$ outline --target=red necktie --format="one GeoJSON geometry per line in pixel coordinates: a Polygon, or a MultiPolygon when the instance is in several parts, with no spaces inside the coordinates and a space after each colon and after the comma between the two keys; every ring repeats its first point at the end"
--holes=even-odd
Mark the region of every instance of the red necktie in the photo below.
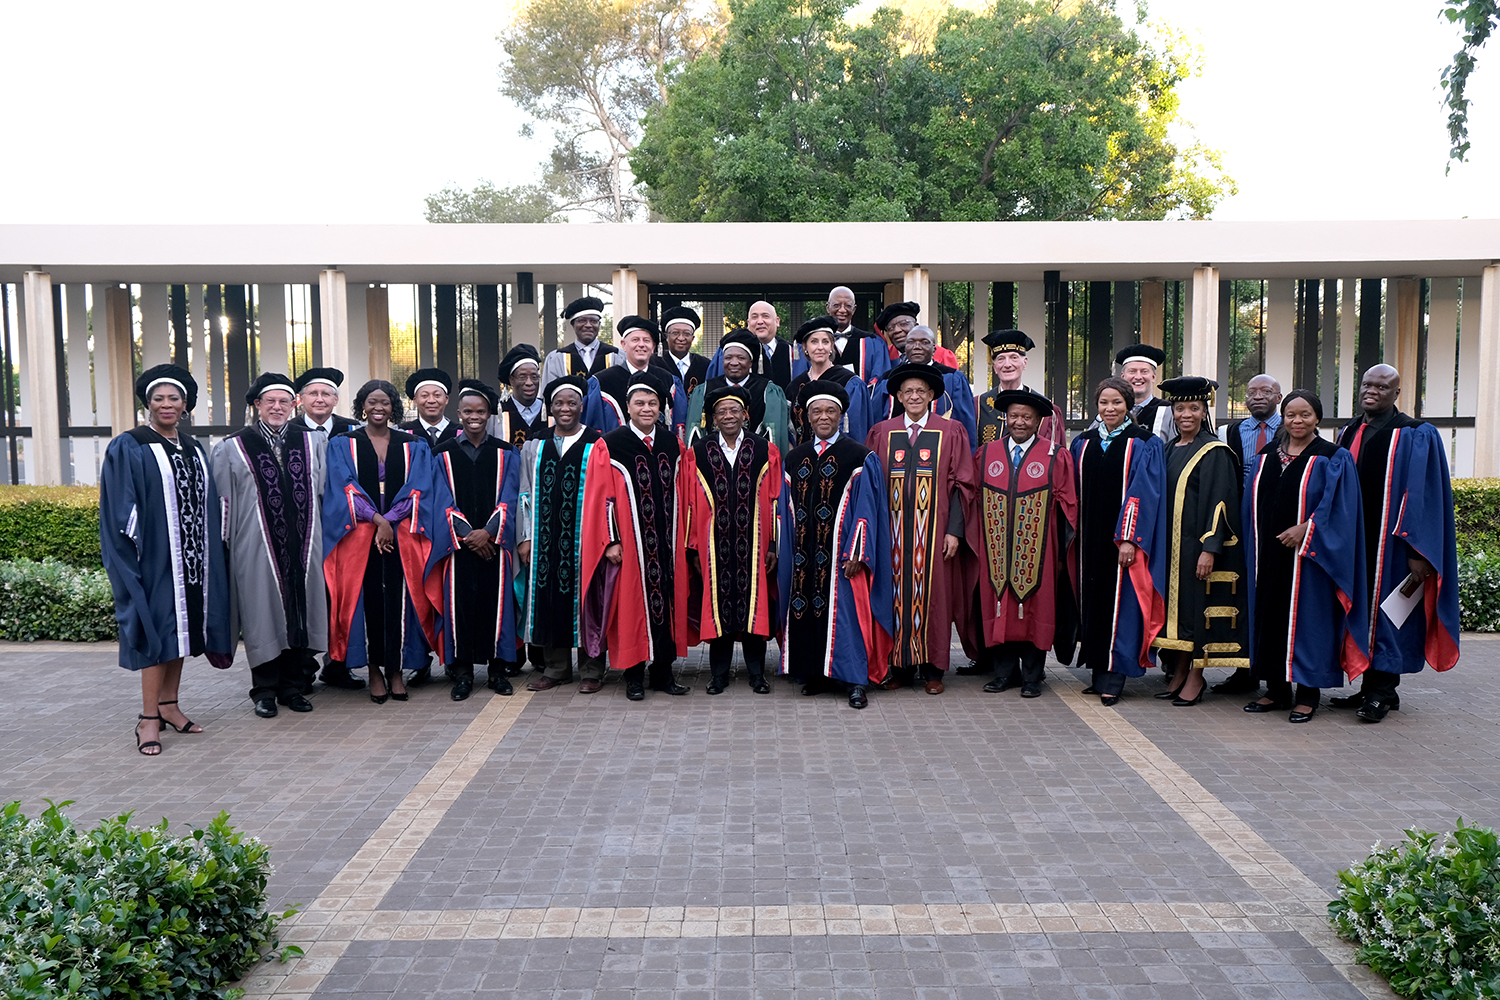
{"type": "Polygon", "coordinates": [[[914,443],[919,430],[918,425],[914,423],[909,423],[908,428],[909,440],[914,443]]]}
{"type": "Polygon", "coordinates": [[[1263,449],[1266,443],[1266,424],[1263,420],[1258,423],[1258,430],[1255,448],[1257,454],[1263,449]]]}
{"type": "Polygon", "coordinates": [[[649,450],[652,448],[652,435],[648,434],[643,437],[643,442],[646,448],[649,450]]]}
{"type": "Polygon", "coordinates": [[[828,441],[819,439],[816,444],[816,452],[820,457],[828,445],[828,441]]]}

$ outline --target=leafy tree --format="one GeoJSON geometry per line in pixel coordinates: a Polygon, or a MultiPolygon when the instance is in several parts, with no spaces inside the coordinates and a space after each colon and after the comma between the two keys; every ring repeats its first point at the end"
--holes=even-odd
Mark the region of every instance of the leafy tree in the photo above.
{"type": "Polygon", "coordinates": [[[451,186],[426,197],[426,221],[433,223],[538,223],[562,221],[558,200],[542,183],[498,188],[485,179],[468,191],[451,186]]]}
{"type": "Polygon", "coordinates": [[[1462,46],[1442,73],[1441,80],[1449,109],[1448,126],[1451,142],[1449,167],[1453,160],[1464,161],[1470,148],[1468,136],[1468,112],[1470,103],[1466,96],[1467,82],[1476,64],[1475,52],[1483,46],[1500,23],[1500,0],[1443,0],[1442,14],[1451,23],[1460,24],[1462,46]]]}
{"type": "Polygon", "coordinates": [[[1220,170],[1217,154],[1194,143],[1182,149],[1168,138],[1168,127],[1180,123],[1175,87],[1196,68],[1174,38],[1157,51],[1124,25],[1106,0],[997,0],[983,13],[950,8],[932,33],[892,8],[882,8],[863,26],[847,22],[851,0],[729,0],[733,17],[719,53],[691,64],[669,88],[670,101],[647,111],[645,131],[630,163],[650,191],[653,209],[669,219],[689,221],[968,220],[1204,217],[1235,185],[1220,170]]]}

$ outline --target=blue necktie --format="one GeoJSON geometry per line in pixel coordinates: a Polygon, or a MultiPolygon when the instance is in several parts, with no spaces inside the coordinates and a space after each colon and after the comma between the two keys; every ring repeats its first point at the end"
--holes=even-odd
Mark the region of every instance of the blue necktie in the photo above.
{"type": "Polygon", "coordinates": [[[1019,445],[1015,445],[1012,452],[1013,468],[1019,469],[1022,458],[1022,450],[1019,445]]]}

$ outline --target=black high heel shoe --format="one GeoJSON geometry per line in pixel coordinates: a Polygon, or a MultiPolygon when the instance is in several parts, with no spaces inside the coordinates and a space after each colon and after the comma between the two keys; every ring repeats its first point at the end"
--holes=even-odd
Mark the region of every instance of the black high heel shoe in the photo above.
{"type": "Polygon", "coordinates": [[[138,753],[147,756],[155,756],[160,754],[162,750],[162,744],[157,740],[142,742],[139,726],[139,721],[149,721],[153,720],[161,722],[161,715],[146,716],[138,714],[138,721],[135,727],[135,736],[138,753]],[[154,752],[149,748],[155,748],[154,752]]]}
{"type": "MultiPolygon", "coordinates": [[[[198,734],[204,731],[201,727],[193,728],[197,725],[190,720],[186,721],[185,726],[179,727],[170,721],[163,718],[161,720],[165,725],[174,729],[174,731],[180,734],[198,734]]],[[[175,699],[170,701],[159,701],[159,706],[170,704],[175,705],[179,702],[175,699]]]]}
{"type": "MultiPolygon", "coordinates": [[[[391,672],[387,671],[385,678],[385,682],[390,696],[394,701],[405,702],[409,700],[409,692],[405,691],[399,692],[394,692],[391,672]]],[[[395,676],[399,678],[401,669],[398,665],[395,669],[395,676]]]]}
{"type": "Polygon", "coordinates": [[[1180,695],[1174,698],[1171,704],[1174,707],[1190,707],[1198,705],[1202,700],[1207,690],[1207,684],[1205,683],[1196,696],[1190,700],[1182,698],[1180,695]]]}
{"type": "Polygon", "coordinates": [[[369,696],[371,701],[378,705],[384,704],[390,697],[389,686],[385,692],[377,695],[373,691],[373,682],[376,677],[380,677],[385,684],[384,677],[380,670],[370,669],[370,692],[369,696]]]}

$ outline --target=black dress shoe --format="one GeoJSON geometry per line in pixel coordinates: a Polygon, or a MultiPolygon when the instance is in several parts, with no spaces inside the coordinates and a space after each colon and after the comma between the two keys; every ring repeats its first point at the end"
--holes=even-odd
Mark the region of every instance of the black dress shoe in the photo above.
{"type": "Polygon", "coordinates": [[[965,676],[982,674],[988,672],[987,668],[979,664],[973,660],[969,660],[966,666],[955,668],[954,674],[965,676]]]}
{"type": "Polygon", "coordinates": [[[289,697],[282,700],[282,704],[294,712],[304,713],[313,711],[314,706],[306,697],[299,693],[295,693],[289,697]]]}
{"type": "Polygon", "coordinates": [[[707,684],[706,693],[710,695],[717,695],[722,694],[725,690],[725,684],[716,679],[707,684]]]}
{"type": "Polygon", "coordinates": [[[645,696],[644,687],[638,683],[628,683],[626,686],[626,696],[628,700],[635,701],[643,701],[645,696]]]}
{"type": "Polygon", "coordinates": [[[1376,723],[1382,721],[1391,709],[1387,702],[1377,697],[1367,698],[1356,713],[1356,717],[1365,722],[1376,723]]]}
{"type": "Polygon", "coordinates": [[[1099,693],[1097,689],[1092,685],[1088,685],[1081,693],[1085,695],[1098,695],[1099,693]]]}
{"type": "MultiPolygon", "coordinates": [[[[417,671],[407,680],[406,685],[409,688],[422,686],[433,681],[430,663],[417,671]]],[[[397,700],[402,700],[397,695],[397,700]]]]}
{"type": "Polygon", "coordinates": [[[1290,710],[1292,706],[1288,703],[1275,701],[1266,704],[1257,700],[1246,704],[1242,710],[1247,713],[1258,714],[1290,710]]]}
{"type": "Polygon", "coordinates": [[[1211,690],[1216,693],[1229,694],[1251,693],[1259,690],[1260,682],[1253,677],[1247,669],[1236,669],[1227,679],[1211,686],[1211,690]]]}
{"type": "Polygon", "coordinates": [[[519,676],[522,672],[522,665],[519,661],[512,663],[506,663],[504,668],[505,676],[510,677],[519,676]]]}
{"type": "Polygon", "coordinates": [[[1316,712],[1316,707],[1314,710],[1309,712],[1299,712],[1294,710],[1289,713],[1288,721],[1294,724],[1305,723],[1311,720],[1316,712]]]}
{"type": "Polygon", "coordinates": [[[849,692],[849,703],[852,709],[863,709],[867,707],[868,703],[866,692],[864,688],[859,686],[852,686],[849,692]]]}
{"type": "Polygon", "coordinates": [[[473,687],[472,681],[466,679],[462,679],[454,682],[450,694],[451,699],[456,702],[466,700],[470,697],[473,687]]]}
{"type": "Polygon", "coordinates": [[[1041,696],[1041,690],[1039,685],[1027,684],[1022,686],[1021,697],[1026,698],[1036,698],[1041,696]]]}
{"type": "Polygon", "coordinates": [[[254,700],[254,710],[256,715],[263,718],[275,718],[278,714],[278,708],[274,697],[265,697],[254,700]]]}
{"type": "Polygon", "coordinates": [[[751,689],[753,693],[760,694],[769,694],[771,690],[770,685],[763,679],[760,679],[751,681],[751,689]]]}
{"type": "Polygon", "coordinates": [[[982,690],[989,693],[999,693],[1015,687],[1019,686],[1019,682],[1008,678],[1003,679],[996,677],[984,685],[982,690]]]}
{"type": "Polygon", "coordinates": [[[488,687],[497,694],[505,696],[509,696],[514,694],[514,688],[508,679],[503,676],[497,676],[489,679],[487,683],[488,687]]]}
{"type": "Polygon", "coordinates": [[[1114,695],[1105,695],[1101,697],[1101,705],[1105,707],[1112,707],[1118,704],[1120,700],[1120,696],[1114,695]]]}
{"type": "Polygon", "coordinates": [[[360,690],[366,687],[365,681],[355,677],[346,668],[341,670],[331,667],[324,667],[318,678],[327,686],[347,690],[360,690]]]}
{"type": "Polygon", "coordinates": [[[821,690],[813,685],[809,684],[804,684],[801,689],[801,694],[808,697],[815,696],[822,692],[821,690]]]}
{"type": "Polygon", "coordinates": [[[1334,708],[1341,709],[1359,709],[1364,703],[1364,696],[1363,692],[1356,692],[1350,695],[1341,697],[1334,697],[1329,700],[1329,705],[1334,708]]]}
{"type": "Polygon", "coordinates": [[[654,689],[673,696],[684,696],[691,693],[691,688],[675,682],[667,686],[654,689]]]}

